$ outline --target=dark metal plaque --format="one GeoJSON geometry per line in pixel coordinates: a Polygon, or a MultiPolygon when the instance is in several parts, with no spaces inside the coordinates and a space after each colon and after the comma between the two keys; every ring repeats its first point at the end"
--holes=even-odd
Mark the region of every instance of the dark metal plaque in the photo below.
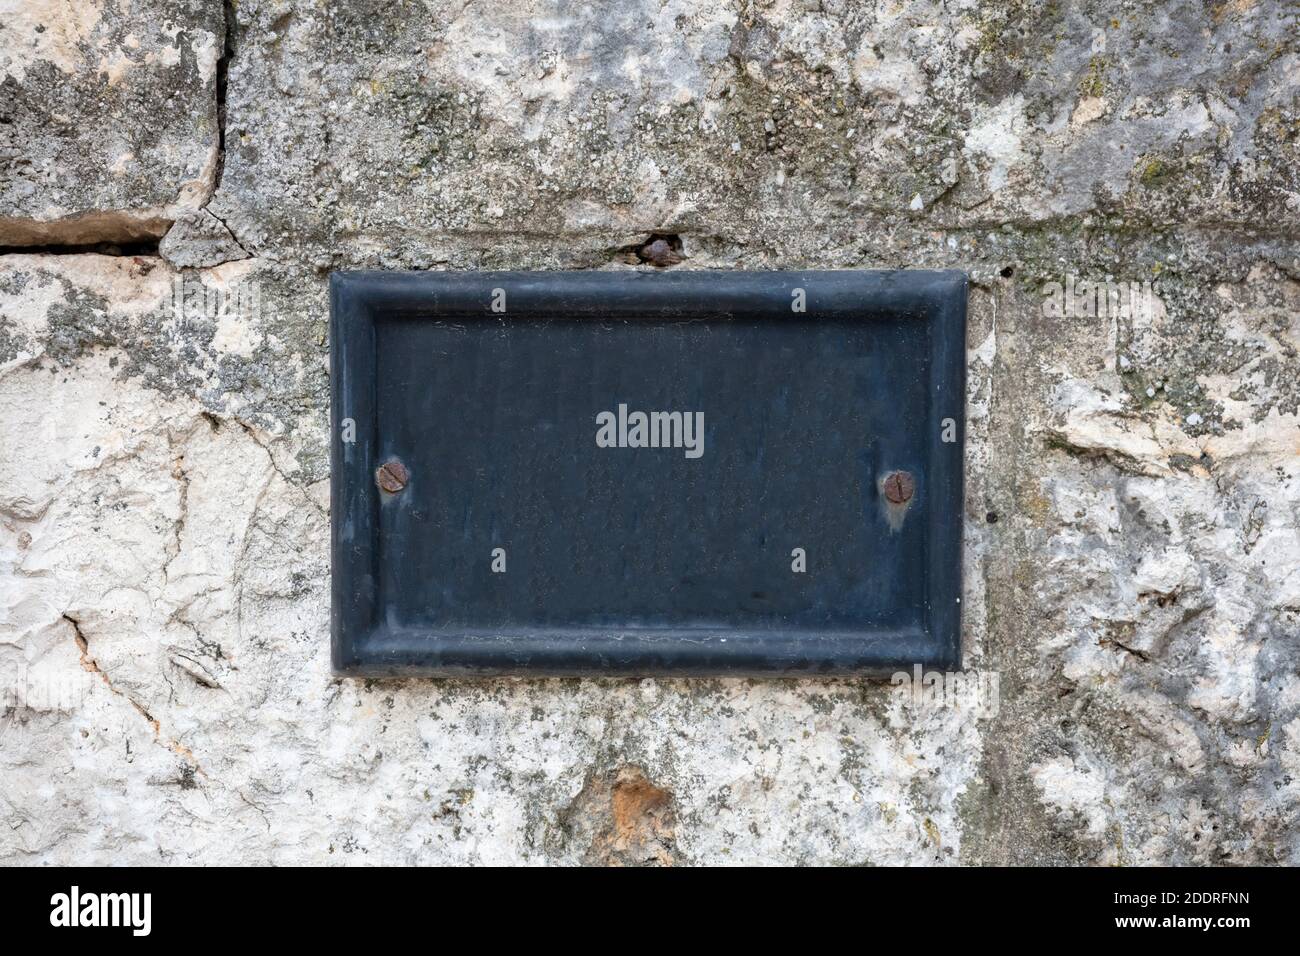
{"type": "Polygon", "coordinates": [[[966,285],[963,274],[948,272],[677,273],[338,273],[331,282],[333,664],[337,672],[356,675],[623,674],[794,676],[959,666],[966,285]]]}

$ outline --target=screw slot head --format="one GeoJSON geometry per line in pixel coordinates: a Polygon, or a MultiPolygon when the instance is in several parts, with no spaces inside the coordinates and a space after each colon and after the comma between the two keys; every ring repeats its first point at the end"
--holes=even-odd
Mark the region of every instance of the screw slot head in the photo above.
{"type": "Polygon", "coordinates": [[[401,491],[407,485],[408,475],[406,467],[398,460],[394,458],[382,464],[375,472],[375,478],[378,485],[383,491],[393,494],[401,491]]]}
{"type": "Polygon", "coordinates": [[[887,500],[894,505],[903,504],[909,501],[914,493],[914,479],[908,471],[894,471],[886,475],[882,483],[882,490],[887,500]]]}

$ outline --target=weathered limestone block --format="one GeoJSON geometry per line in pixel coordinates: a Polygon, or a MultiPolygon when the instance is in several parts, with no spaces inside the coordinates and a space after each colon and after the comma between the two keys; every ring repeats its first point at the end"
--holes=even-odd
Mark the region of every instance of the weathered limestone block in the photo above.
{"type": "Polygon", "coordinates": [[[298,248],[327,265],[348,246],[378,262],[406,259],[433,264],[456,254],[449,237],[530,236],[535,244],[576,243],[592,265],[610,260],[629,234],[679,231],[745,245],[752,256],[851,254],[861,241],[864,216],[960,227],[1090,216],[1120,224],[1231,223],[1284,227],[1300,224],[1295,12],[1279,0],[1210,6],[1188,0],[1155,0],[1119,10],[1110,4],[758,4],[740,14],[726,5],[638,2],[607,7],[555,2],[425,4],[418,15],[389,3],[317,3],[242,2],[237,9],[225,176],[215,209],[251,247],[298,248]]]}
{"type": "Polygon", "coordinates": [[[217,76],[224,36],[223,6],[203,0],[135,0],[127,5],[91,0],[68,4],[29,0],[0,1],[0,246],[125,242],[161,236],[172,219],[207,202],[214,187],[219,158],[217,76]]]}
{"type": "MultiPolygon", "coordinates": [[[[1300,852],[1295,824],[1300,811],[1300,788],[1286,768],[1295,759],[1287,732],[1300,706],[1300,417],[1296,391],[1300,376],[1300,282],[1270,261],[1268,248],[1218,237],[1164,256],[1129,239],[1130,267],[1163,266],[1151,314],[1041,318],[1030,324],[1012,299],[1001,313],[1021,316],[993,350],[1016,349],[1021,386],[1013,400],[1023,418],[1003,440],[1015,463],[1002,475],[1007,502],[999,512],[997,549],[1006,563],[993,602],[1017,620],[1021,651],[1002,660],[1003,680],[1025,688],[1005,701],[1000,719],[1039,729],[1010,738],[991,727],[986,741],[1024,766],[1003,798],[1015,811],[1038,817],[1039,842],[1024,841],[1019,858],[1115,864],[1294,862],[1300,852]],[[1244,253],[1255,262],[1243,269],[1231,261],[1244,253]]],[[[1024,834],[1036,826],[1006,822],[1024,834]]]]}

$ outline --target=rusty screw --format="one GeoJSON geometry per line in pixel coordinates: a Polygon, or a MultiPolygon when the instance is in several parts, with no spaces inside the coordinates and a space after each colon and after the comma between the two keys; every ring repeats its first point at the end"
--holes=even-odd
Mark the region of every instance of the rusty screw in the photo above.
{"type": "Polygon", "coordinates": [[[914,491],[914,479],[908,471],[894,471],[885,476],[883,483],[883,491],[886,498],[892,504],[904,504],[912,498],[914,491]]]}
{"type": "Polygon", "coordinates": [[[666,268],[681,263],[685,258],[680,249],[680,241],[674,236],[668,237],[656,235],[636,251],[636,256],[642,261],[659,268],[666,268]]]}
{"type": "Polygon", "coordinates": [[[408,479],[408,473],[406,467],[398,460],[394,458],[387,461],[378,468],[375,474],[376,482],[383,491],[393,494],[399,492],[406,486],[408,479]]]}

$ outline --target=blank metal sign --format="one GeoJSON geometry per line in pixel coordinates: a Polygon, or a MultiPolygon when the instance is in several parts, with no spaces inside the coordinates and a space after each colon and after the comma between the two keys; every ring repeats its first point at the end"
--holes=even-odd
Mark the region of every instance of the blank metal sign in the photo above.
{"type": "Polygon", "coordinates": [[[673,272],[583,273],[336,273],[331,282],[333,666],[349,675],[801,675],[887,672],[910,666],[959,666],[966,282],[954,272],[673,272]]]}

